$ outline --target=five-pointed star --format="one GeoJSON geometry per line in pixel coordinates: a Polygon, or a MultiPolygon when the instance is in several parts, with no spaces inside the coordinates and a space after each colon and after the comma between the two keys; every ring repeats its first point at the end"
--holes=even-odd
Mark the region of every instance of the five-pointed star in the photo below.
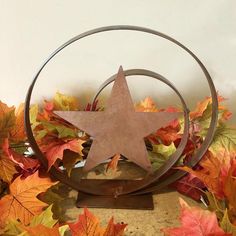
{"type": "Polygon", "coordinates": [[[129,90],[122,67],[121,66],[115,80],[107,106],[105,110],[100,112],[70,111],[56,111],[55,113],[64,119],[90,135],[93,139],[93,141],[84,167],[84,171],[88,171],[104,161],[112,157],[116,154],[120,154],[124,156],[146,170],[151,171],[152,169],[146,148],[144,138],[153,132],[166,125],[171,121],[179,117],[180,113],[154,112],[135,112],[134,105],[129,90]]]}

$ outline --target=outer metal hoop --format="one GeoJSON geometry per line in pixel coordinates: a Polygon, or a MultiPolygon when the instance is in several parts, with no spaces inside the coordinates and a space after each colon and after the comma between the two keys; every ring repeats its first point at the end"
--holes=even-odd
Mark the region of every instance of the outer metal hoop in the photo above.
{"type": "MultiPolygon", "coordinates": [[[[212,100],[212,109],[211,122],[205,139],[201,147],[199,148],[195,157],[191,159],[189,165],[193,166],[197,164],[208,148],[213,138],[214,133],[217,123],[218,109],[218,105],[217,94],[212,80],[207,70],[201,61],[197,58],[195,54],[182,44],[176,40],[164,34],[154,30],[142,27],[125,25],[118,25],[114,26],[110,26],[98,28],[85,32],[71,39],[54,51],[42,65],[39,69],[34,78],[28,90],[25,102],[25,120],[26,132],[30,143],[34,151],[44,166],[47,168],[47,161],[43,154],[39,148],[34,137],[33,132],[31,128],[29,110],[32,93],[34,86],[41,72],[51,59],[62,50],[74,42],[91,35],[103,32],[110,31],[123,30],[136,31],[143,32],[161,37],[166,39],[170,41],[179,46],[191,55],[196,61],[201,68],[206,77],[211,92],[212,100]]],[[[78,190],[86,193],[90,193],[100,195],[102,194],[94,189],[89,189],[85,186],[83,186],[72,180],[62,173],[57,171],[53,166],[50,173],[56,178],[74,188],[78,190]]],[[[145,191],[149,192],[157,190],[156,188],[151,186],[148,190],[148,187],[145,191]]],[[[179,173],[178,176],[174,176],[171,180],[172,182],[174,178],[180,178],[179,173]]],[[[121,194],[125,193],[123,190],[121,194]]],[[[139,188],[133,191],[139,190],[139,188]]]]}

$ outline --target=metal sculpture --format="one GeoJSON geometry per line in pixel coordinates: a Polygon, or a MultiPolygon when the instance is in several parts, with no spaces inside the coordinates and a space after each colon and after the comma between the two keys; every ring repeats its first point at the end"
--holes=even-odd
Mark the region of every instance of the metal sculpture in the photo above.
{"type": "MultiPolygon", "coordinates": [[[[153,209],[152,193],[157,191],[184,176],[185,172],[177,170],[173,172],[169,172],[179,159],[186,145],[188,139],[189,121],[188,115],[189,111],[183,98],[173,84],[161,75],[154,72],[142,69],[133,69],[124,71],[120,69],[119,73],[114,75],[103,84],[94,98],[94,101],[100,93],[107,85],[116,80],[112,93],[112,97],[109,101],[107,111],[99,115],[89,111],[87,115],[80,113],[68,112],[70,113],[57,112],[57,114],[63,117],[73,124],[86,131],[96,138],[93,145],[92,143],[91,151],[88,157],[88,163],[84,166],[87,171],[103,160],[117,153],[123,154],[139,165],[148,170],[148,174],[141,180],[115,180],[81,179],[76,181],[70,178],[64,173],[57,170],[54,166],[50,170],[50,174],[62,182],[79,191],[78,206],[102,207],[113,208],[126,208],[153,209]],[[124,78],[132,75],[142,75],[154,78],[161,81],[166,84],[176,92],[182,103],[184,113],[184,133],[181,141],[175,153],[170,156],[166,163],[154,172],[150,171],[150,164],[147,160],[144,148],[144,143],[142,138],[150,132],[165,124],[172,119],[176,118],[180,114],[174,114],[170,115],[158,113],[148,113],[137,118],[134,126],[143,122],[144,127],[139,137],[140,138],[135,145],[139,143],[141,148],[137,149],[142,153],[138,157],[134,157],[135,151],[116,145],[113,149],[109,147],[107,142],[98,138],[101,132],[109,133],[114,140],[114,136],[111,135],[114,123],[109,122],[109,116],[115,111],[120,110],[121,114],[118,120],[125,120],[127,109],[132,111],[127,115],[130,118],[138,117],[132,109],[132,102],[130,98],[128,88],[124,78]],[[107,123],[104,129],[100,130],[95,127],[92,118],[105,115],[107,123]],[[119,103],[121,87],[125,93],[125,99],[119,103]],[[99,152],[95,145],[105,145],[103,152],[99,152]],[[154,120],[157,121],[156,126],[150,125],[154,123],[154,120]],[[97,158],[93,164],[93,157],[97,158]],[[118,108],[114,105],[118,102],[118,108]],[[160,118],[163,118],[162,122],[160,118]]],[[[30,106],[30,102],[33,89],[39,75],[50,60],[63,49],[74,42],[91,35],[106,31],[123,30],[139,31],[158,36],[166,39],[179,46],[191,55],[200,66],[207,80],[211,92],[212,100],[212,110],[210,126],[201,147],[197,150],[193,158],[186,165],[193,167],[199,162],[211,143],[217,123],[218,109],[218,105],[217,94],[211,78],[207,70],[200,60],[187,48],[179,42],[172,38],[162,33],[146,28],[135,26],[118,25],[98,28],[81,34],[71,39],[56,50],[45,62],[36,74],[27,94],[25,105],[25,119],[26,131],[29,142],[36,155],[47,169],[47,161],[37,144],[31,128],[29,112],[30,106]]],[[[127,133],[127,139],[133,134],[127,133]]],[[[133,131],[130,127],[129,132],[133,131]]],[[[117,144],[115,139],[113,143],[117,144]]]]}

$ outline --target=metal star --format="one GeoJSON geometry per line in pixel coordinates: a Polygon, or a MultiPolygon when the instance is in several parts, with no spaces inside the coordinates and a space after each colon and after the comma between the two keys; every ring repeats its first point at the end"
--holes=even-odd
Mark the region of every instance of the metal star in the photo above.
{"type": "Polygon", "coordinates": [[[90,135],[93,139],[92,145],[88,154],[84,168],[84,171],[88,171],[104,161],[112,157],[116,154],[121,154],[141,167],[150,172],[152,169],[146,148],[144,138],[153,132],[166,125],[171,121],[179,117],[180,113],[156,112],[135,112],[134,105],[129,90],[122,67],[121,66],[115,80],[105,111],[100,112],[68,111],[56,111],[55,113],[64,119],[90,135]]]}

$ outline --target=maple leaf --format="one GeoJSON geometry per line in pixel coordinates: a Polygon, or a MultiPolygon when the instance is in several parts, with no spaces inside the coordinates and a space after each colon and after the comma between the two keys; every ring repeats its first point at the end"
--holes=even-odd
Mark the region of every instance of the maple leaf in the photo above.
{"type": "Polygon", "coordinates": [[[77,133],[75,128],[68,127],[64,125],[53,122],[48,122],[42,121],[41,124],[43,127],[47,132],[45,134],[48,132],[55,132],[60,139],[65,138],[73,138],[77,137],[77,133]]]}
{"type": "Polygon", "coordinates": [[[10,130],[10,138],[11,142],[18,143],[16,142],[21,142],[26,140],[26,135],[24,127],[24,104],[22,103],[17,109],[15,113],[16,118],[14,127],[10,130]]]}
{"type": "Polygon", "coordinates": [[[152,151],[148,151],[148,156],[151,162],[153,169],[156,170],[160,168],[168,159],[176,150],[174,143],[172,143],[169,145],[160,144],[152,145],[152,151]]]}
{"type": "Polygon", "coordinates": [[[87,208],[84,208],[84,213],[80,215],[79,214],[78,221],[75,223],[70,223],[68,224],[70,228],[72,235],[73,236],[121,236],[124,234],[124,230],[126,226],[126,224],[114,224],[113,219],[112,217],[106,229],[102,228],[100,225],[98,218],[93,215],[87,208]]]}
{"type": "Polygon", "coordinates": [[[65,111],[78,110],[79,104],[78,100],[77,98],[73,96],[69,96],[62,94],[58,92],[57,92],[54,97],[53,102],[55,111],[56,110],[61,110],[65,111]]]}
{"type": "Polygon", "coordinates": [[[231,127],[227,127],[226,125],[222,124],[218,127],[217,127],[213,140],[209,149],[212,153],[216,155],[223,149],[230,153],[235,153],[236,151],[236,129],[231,127]]]}
{"type": "Polygon", "coordinates": [[[219,156],[214,156],[211,152],[207,152],[199,164],[202,168],[200,169],[194,170],[186,166],[182,167],[178,167],[178,169],[180,169],[192,174],[201,180],[209,190],[211,192],[215,194],[219,199],[223,199],[225,196],[222,188],[225,177],[225,170],[226,168],[226,173],[229,166],[229,156],[225,156],[225,158],[219,158],[219,156]]]}
{"type": "MultiPolygon", "coordinates": [[[[197,107],[194,111],[190,112],[190,119],[193,126],[198,127],[198,132],[195,132],[202,137],[205,137],[208,131],[209,126],[211,121],[212,109],[212,99],[211,97],[207,97],[206,99],[198,103],[197,107]]],[[[222,98],[224,97],[218,96],[218,100],[219,104],[218,109],[218,125],[220,125],[231,117],[232,113],[225,107],[220,104],[226,99],[222,98]]]]}
{"type": "Polygon", "coordinates": [[[198,201],[200,200],[202,195],[204,194],[202,190],[203,188],[204,190],[205,186],[202,181],[201,181],[196,177],[191,174],[188,174],[182,178],[171,185],[171,187],[173,187],[179,192],[185,195],[190,197],[195,200],[198,201]]]}
{"type": "Polygon", "coordinates": [[[15,108],[13,107],[9,107],[5,104],[0,101],[0,131],[1,129],[0,138],[0,144],[1,146],[5,139],[9,137],[9,133],[14,127],[16,119],[15,114],[15,108]]]}
{"type": "Polygon", "coordinates": [[[17,172],[15,166],[16,166],[14,162],[11,159],[11,155],[9,151],[9,146],[8,139],[5,139],[3,144],[2,145],[2,149],[0,149],[0,179],[1,179],[6,182],[9,183],[12,181],[14,174],[18,173],[17,172]]]}
{"type": "Polygon", "coordinates": [[[103,235],[104,236],[120,236],[124,235],[124,231],[127,225],[128,224],[114,224],[114,218],[112,217],[109,222],[107,227],[103,235]]]}
{"type": "Polygon", "coordinates": [[[56,227],[50,228],[43,225],[36,225],[38,226],[30,227],[25,227],[25,231],[29,234],[26,234],[26,236],[46,236],[50,235],[55,236],[61,236],[59,229],[59,225],[54,226],[56,227]]]}
{"type": "Polygon", "coordinates": [[[5,234],[10,235],[17,235],[24,232],[27,228],[28,227],[34,227],[40,225],[42,225],[46,227],[51,228],[55,225],[57,224],[57,220],[54,220],[53,218],[52,205],[51,205],[46,209],[39,215],[33,217],[29,225],[26,226],[20,222],[15,220],[10,220],[7,224],[4,230],[5,234]]]}
{"type": "Polygon", "coordinates": [[[224,213],[224,215],[220,223],[221,228],[226,232],[228,233],[232,233],[233,236],[236,236],[236,226],[231,223],[228,215],[228,210],[226,209],[224,213]]]}
{"type": "Polygon", "coordinates": [[[71,172],[77,162],[83,160],[83,157],[78,153],[71,151],[67,149],[67,150],[64,151],[63,160],[63,165],[65,168],[68,174],[69,177],[71,174],[71,172]]]}
{"type": "Polygon", "coordinates": [[[86,208],[84,208],[84,210],[83,214],[79,215],[78,220],[76,223],[70,223],[68,224],[70,228],[72,235],[73,236],[103,236],[104,230],[100,225],[99,222],[98,218],[97,218],[86,208]]]}
{"type": "Polygon", "coordinates": [[[223,182],[223,190],[226,197],[227,201],[229,205],[229,213],[233,219],[233,222],[236,218],[236,197],[235,193],[236,185],[236,159],[235,159],[231,161],[231,165],[229,169],[228,173],[224,181],[223,182]]]}
{"type": "Polygon", "coordinates": [[[53,185],[57,184],[49,179],[51,178],[40,178],[38,171],[24,179],[20,176],[14,180],[14,182],[9,186],[10,193],[4,196],[0,201],[0,210],[1,214],[0,219],[0,228],[3,228],[9,220],[20,220],[23,224],[27,225],[34,216],[40,214],[44,208],[48,205],[37,198],[38,193],[44,192],[53,185]]]}
{"type": "MultiPolygon", "coordinates": [[[[204,112],[208,111],[206,110],[211,110],[212,98],[213,97],[206,97],[205,99],[197,103],[197,105],[194,111],[190,112],[190,119],[193,120],[197,118],[200,118],[204,116],[204,112]]],[[[229,111],[226,107],[221,105],[222,102],[225,101],[225,98],[221,96],[218,95],[218,99],[219,105],[218,107],[220,115],[219,113],[219,119],[221,119],[221,121],[227,120],[231,117],[232,113],[230,112],[229,111]]]]}
{"type": "Polygon", "coordinates": [[[190,207],[184,200],[180,198],[181,213],[180,216],[181,226],[179,227],[162,229],[162,233],[163,231],[166,236],[178,236],[182,235],[191,236],[229,236],[233,234],[231,234],[226,233],[219,227],[218,223],[217,218],[214,212],[211,212],[207,210],[204,210],[198,207],[190,207]]]}
{"type": "Polygon", "coordinates": [[[216,198],[216,196],[212,193],[208,191],[205,191],[205,194],[207,198],[208,202],[207,205],[208,203],[208,209],[211,211],[215,212],[217,216],[218,219],[221,220],[222,220],[224,213],[226,205],[225,200],[226,199],[220,199],[216,198]]]}
{"type": "Polygon", "coordinates": [[[120,158],[120,155],[118,154],[114,156],[108,164],[106,170],[107,171],[110,169],[114,171],[118,170],[117,169],[118,162],[120,158]]]}
{"type": "Polygon", "coordinates": [[[33,157],[28,157],[24,155],[17,153],[11,150],[9,150],[9,153],[11,153],[10,158],[16,165],[20,167],[23,171],[30,172],[31,174],[37,170],[40,166],[40,164],[38,160],[36,159],[31,158],[33,157]]]}
{"type": "Polygon", "coordinates": [[[37,104],[35,104],[31,106],[30,109],[30,121],[32,130],[33,130],[41,123],[39,122],[38,121],[39,108],[37,104]]]}
{"type": "Polygon", "coordinates": [[[157,112],[158,110],[155,103],[154,102],[151,97],[146,97],[144,100],[139,103],[135,105],[135,110],[138,112],[157,112]]]}
{"type": "Polygon", "coordinates": [[[82,140],[78,139],[74,139],[72,140],[66,141],[60,140],[52,141],[48,144],[44,144],[42,147],[41,145],[41,149],[45,154],[48,161],[48,168],[49,170],[52,166],[58,159],[61,160],[63,159],[64,151],[66,150],[70,150],[74,152],[79,153],[82,157],[82,152],[83,146],[81,145],[85,142],[82,140]]]}

